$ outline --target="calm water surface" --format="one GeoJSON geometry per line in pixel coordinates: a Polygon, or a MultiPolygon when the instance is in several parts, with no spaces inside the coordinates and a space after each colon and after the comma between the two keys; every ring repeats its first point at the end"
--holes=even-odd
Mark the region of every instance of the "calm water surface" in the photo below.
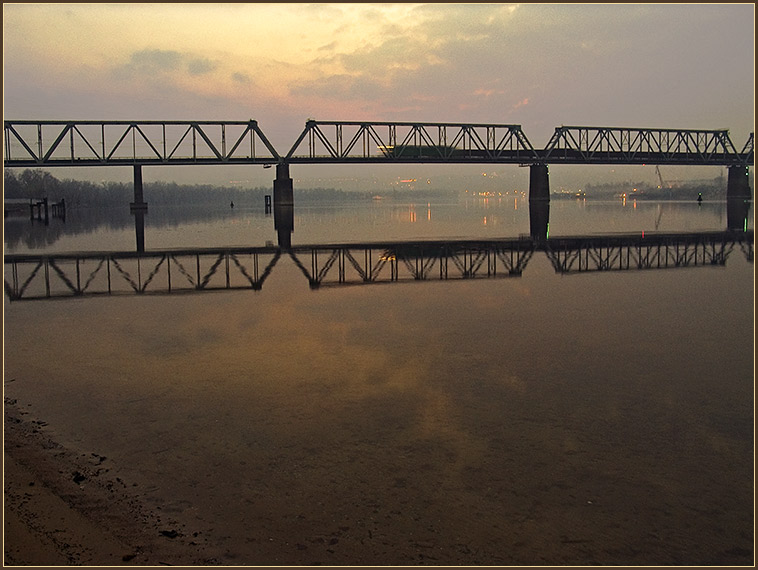
{"type": "MultiPolygon", "coordinates": [[[[85,453],[97,453],[188,535],[197,532],[209,559],[225,564],[753,564],[754,288],[752,257],[736,246],[723,266],[558,275],[544,254],[534,253],[521,277],[398,283],[311,290],[296,264],[283,256],[260,291],[228,291],[182,295],[127,296],[12,302],[5,298],[5,394],[33,410],[59,442],[85,453]]],[[[439,239],[516,237],[529,233],[528,202],[513,198],[437,204],[388,201],[295,208],[293,244],[439,239]]],[[[666,231],[689,232],[726,229],[726,204],[583,202],[553,200],[550,210],[550,236],[666,231]]],[[[261,209],[207,212],[149,210],[145,220],[146,249],[263,245],[278,241],[272,218],[261,209]]],[[[134,222],[127,209],[114,212],[70,212],[65,223],[53,219],[48,227],[24,219],[6,220],[5,253],[28,253],[135,249],[134,222]]]]}

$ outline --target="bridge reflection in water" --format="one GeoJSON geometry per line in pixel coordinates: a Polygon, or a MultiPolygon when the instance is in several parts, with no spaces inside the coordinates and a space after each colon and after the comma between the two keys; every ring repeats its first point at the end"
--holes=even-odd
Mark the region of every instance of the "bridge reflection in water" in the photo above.
{"type": "Polygon", "coordinates": [[[549,204],[530,203],[530,235],[492,240],[448,240],[300,245],[291,246],[292,210],[277,213],[275,221],[280,241],[278,246],[158,250],[144,251],[144,227],[137,227],[137,251],[33,255],[6,255],[4,259],[5,292],[11,301],[22,300],[125,294],[157,294],[239,289],[259,290],[284,255],[290,257],[312,288],[331,286],[486,278],[511,278],[521,276],[535,253],[544,253],[558,274],[724,266],[732,252],[740,251],[749,262],[753,261],[753,230],[747,230],[744,223],[750,203],[732,204],[728,222],[742,227],[716,231],[685,233],[647,233],[552,237],[548,235],[549,204]]]}

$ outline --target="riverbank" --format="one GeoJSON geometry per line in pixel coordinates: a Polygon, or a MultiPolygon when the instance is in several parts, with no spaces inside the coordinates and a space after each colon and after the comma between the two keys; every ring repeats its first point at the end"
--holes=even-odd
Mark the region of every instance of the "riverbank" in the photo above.
{"type": "Polygon", "coordinates": [[[47,429],[44,421],[33,417],[13,400],[5,398],[4,497],[4,562],[5,566],[90,565],[205,565],[218,563],[203,557],[202,539],[184,533],[174,522],[143,503],[136,486],[114,473],[109,466],[108,458],[94,453],[81,453],[62,446],[47,429]]]}

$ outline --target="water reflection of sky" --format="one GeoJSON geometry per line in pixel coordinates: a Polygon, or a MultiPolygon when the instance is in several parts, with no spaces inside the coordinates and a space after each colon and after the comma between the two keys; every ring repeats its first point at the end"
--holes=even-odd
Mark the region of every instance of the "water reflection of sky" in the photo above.
{"type": "MultiPolygon", "coordinates": [[[[65,443],[107,456],[155,502],[191,527],[214,536],[239,560],[251,560],[261,548],[247,540],[251,527],[291,538],[292,553],[281,543],[279,561],[310,564],[294,547],[337,523],[350,527],[369,562],[403,563],[408,536],[433,546],[441,562],[471,563],[458,545],[465,544],[491,559],[524,564],[538,559],[568,563],[588,556],[572,540],[591,540],[596,563],[710,561],[726,550],[753,544],[743,531],[752,527],[752,472],[753,320],[752,267],[738,251],[721,267],[561,276],[540,255],[519,279],[454,281],[310,290],[295,264],[281,262],[262,290],[189,296],[97,298],[56,302],[5,303],[6,394],[31,407],[65,443]],[[368,530],[394,547],[384,552],[368,538],[368,530]]],[[[464,222],[454,230],[465,235],[481,231],[480,217],[494,209],[476,202],[462,212],[432,208],[432,220],[404,220],[408,207],[381,207],[369,212],[298,212],[295,235],[317,241],[330,234],[332,242],[389,232],[423,234],[423,224],[464,222]]],[[[550,227],[625,232],[653,222],[657,206],[582,205],[553,201],[550,227]]],[[[679,229],[723,229],[720,210],[673,205],[661,216],[679,229]]],[[[186,245],[214,224],[145,231],[150,247],[186,245]]],[[[528,232],[527,210],[496,209],[504,236],[528,232]]],[[[234,224],[245,219],[245,213],[220,224],[220,240],[241,240],[234,224]]]]}
{"type": "MultiPolygon", "coordinates": [[[[465,199],[459,203],[403,202],[389,200],[318,206],[295,206],[292,244],[359,242],[382,240],[449,239],[514,237],[529,233],[529,204],[527,200],[509,198],[465,199]]],[[[553,200],[550,205],[550,236],[598,233],[723,230],[726,226],[726,203],[708,203],[620,201],[606,202],[563,200],[553,200]]],[[[149,209],[145,219],[145,241],[148,249],[230,246],[262,246],[278,243],[273,219],[261,209],[209,210],[178,208],[149,209]]],[[[65,222],[53,218],[47,227],[38,222],[30,223],[25,217],[5,219],[5,253],[97,251],[103,248],[114,251],[134,249],[135,245],[134,216],[125,208],[102,212],[70,211],[65,222]]],[[[752,215],[749,220],[752,229],[752,215]]]]}

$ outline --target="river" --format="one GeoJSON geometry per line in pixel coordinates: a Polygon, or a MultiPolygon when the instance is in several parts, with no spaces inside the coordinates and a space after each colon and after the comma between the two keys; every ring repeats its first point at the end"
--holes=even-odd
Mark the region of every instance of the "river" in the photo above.
{"type": "MultiPolygon", "coordinates": [[[[668,565],[752,564],[753,559],[754,451],[754,280],[751,242],[733,245],[724,263],[640,270],[558,272],[548,256],[537,250],[520,273],[503,278],[415,279],[312,288],[293,258],[282,255],[260,288],[147,295],[98,295],[12,302],[5,294],[5,397],[39,421],[50,438],[74,454],[108,458],[88,477],[114,483],[116,476],[155,521],[154,536],[195,553],[195,562],[234,565],[668,565]]],[[[416,203],[398,199],[298,207],[292,212],[291,245],[517,239],[530,236],[530,204],[520,195],[416,203]]],[[[726,203],[552,200],[549,213],[549,237],[716,232],[727,229],[726,203]]],[[[275,249],[281,238],[265,208],[230,208],[228,204],[211,211],[150,208],[144,218],[145,252],[174,249],[248,247],[275,249]]],[[[5,254],[41,254],[135,250],[135,218],[127,208],[104,213],[70,209],[65,220],[5,219],[5,254]]]]}

